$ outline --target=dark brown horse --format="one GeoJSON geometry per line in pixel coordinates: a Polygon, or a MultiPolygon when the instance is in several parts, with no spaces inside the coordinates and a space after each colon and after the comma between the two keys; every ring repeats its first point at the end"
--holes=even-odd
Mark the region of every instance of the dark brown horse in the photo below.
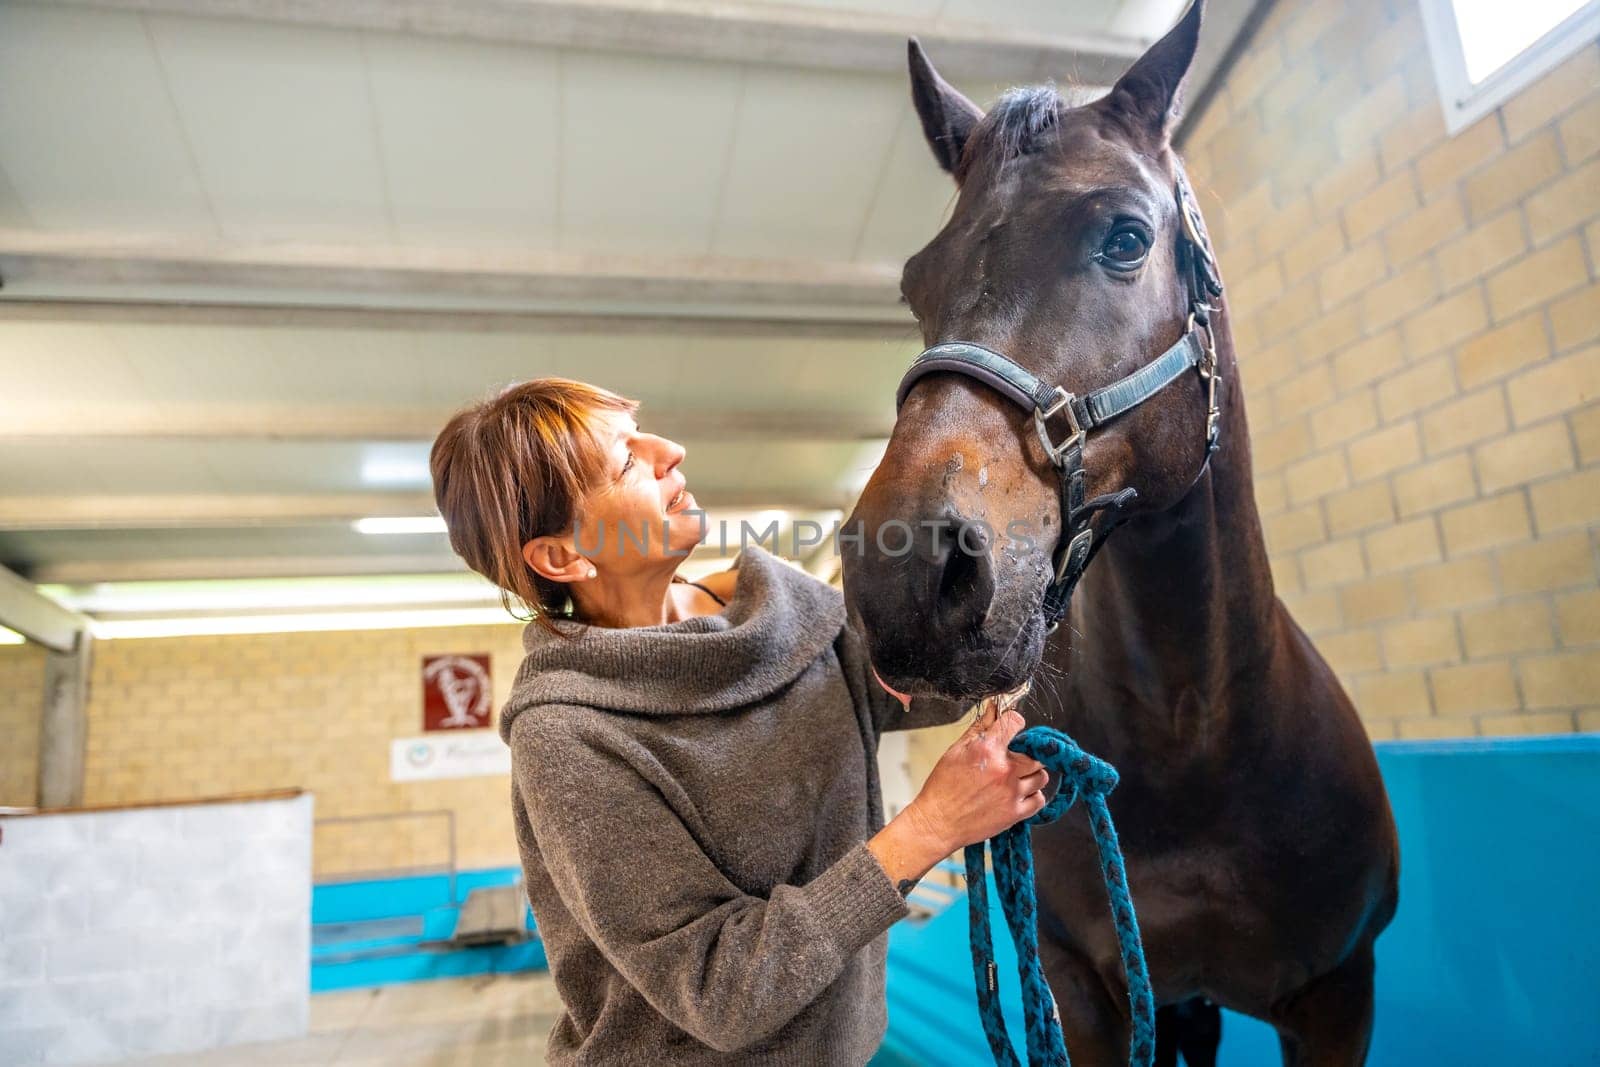
{"type": "MultiPolygon", "coordinates": [[[[1278,1030],[1287,1064],[1349,1065],[1364,1062],[1373,1016],[1373,944],[1397,908],[1398,846],[1386,796],[1364,728],[1331,671],[1275,596],[1253,496],[1249,441],[1226,304],[1210,315],[1221,413],[1219,449],[1207,459],[1207,381],[1192,370],[1087,436],[1082,455],[1089,497],[1135,488],[1129,517],[1086,572],[1064,625],[1050,634],[1042,607],[1064,519],[1059,476],[1030,417],[998,389],[966,372],[920,376],[906,395],[888,449],[849,523],[865,534],[863,551],[845,553],[845,593],[882,679],[899,690],[973,698],[1035,679],[1025,716],[1063,729],[1122,773],[1110,803],[1120,830],[1158,1002],[1158,1063],[1211,1064],[1220,1036],[1220,1005],[1266,1020],[1278,1030]]],[[[941,79],[912,44],[913,97],[935,156],[961,188],[950,223],[905,266],[902,289],[929,345],[957,340],[984,347],[1081,396],[1139,369],[1184,337],[1192,307],[1180,207],[1181,165],[1170,144],[1179,88],[1197,44],[1199,3],[1103,97],[1071,108],[1051,89],[1013,90],[987,116],[941,79]]],[[[1081,815],[1035,830],[1041,951],[1075,1064],[1125,1063],[1129,1024],[1125,985],[1091,840],[1081,815]]]]}

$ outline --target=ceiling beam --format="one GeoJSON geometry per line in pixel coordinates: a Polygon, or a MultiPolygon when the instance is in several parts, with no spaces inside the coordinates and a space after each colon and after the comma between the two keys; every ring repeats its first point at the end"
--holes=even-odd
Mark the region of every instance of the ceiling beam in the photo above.
{"type": "Polygon", "coordinates": [[[434,554],[374,554],[331,556],[204,557],[148,559],[78,560],[43,563],[25,569],[29,578],[37,584],[84,585],[102,582],[171,581],[371,575],[415,575],[465,572],[465,564],[449,550],[434,554]]]}
{"type": "Polygon", "coordinates": [[[0,624],[47,648],[60,653],[73,653],[78,646],[79,635],[86,631],[87,620],[82,616],[65,608],[39,593],[30,582],[0,566],[0,624]]]}
{"type": "Polygon", "coordinates": [[[490,42],[599,50],[699,60],[894,74],[904,73],[906,37],[919,35],[947,76],[991,80],[1051,78],[1105,86],[1149,43],[1147,39],[1116,34],[1053,34],[989,22],[724,0],[409,0],[68,0],[78,6],[452,37],[490,42]]]}
{"type": "Polygon", "coordinates": [[[235,303],[158,303],[121,300],[67,299],[20,299],[0,289],[0,322],[88,322],[135,325],[221,326],[260,329],[335,329],[543,335],[580,335],[770,339],[813,339],[903,342],[909,347],[921,345],[910,315],[894,311],[883,319],[809,320],[804,318],[591,314],[534,311],[468,310],[274,304],[269,306],[235,303]]]}
{"type": "MultiPolygon", "coordinates": [[[[454,413],[453,409],[368,408],[208,405],[189,407],[79,409],[74,418],[64,419],[54,412],[9,414],[0,429],[0,443],[118,441],[133,438],[144,440],[349,441],[429,444],[454,413]]],[[[876,417],[826,410],[764,412],[747,410],[693,412],[681,410],[648,408],[641,418],[651,432],[682,442],[773,441],[865,441],[889,438],[893,427],[892,411],[876,417]]]]}
{"type": "MultiPolygon", "coordinates": [[[[149,529],[211,527],[326,525],[372,516],[421,516],[435,513],[432,495],[426,492],[369,492],[284,495],[252,494],[196,494],[37,496],[0,496],[0,531],[103,529],[149,529]]],[[[847,492],[757,488],[753,489],[696,491],[699,504],[711,511],[767,509],[824,510],[844,507],[848,502],[847,492]]]]}
{"type": "Polygon", "coordinates": [[[0,229],[0,296],[33,302],[75,300],[245,305],[269,307],[551,313],[592,315],[862,322],[909,328],[912,320],[899,301],[899,269],[891,264],[765,260],[712,256],[653,256],[294,244],[253,247],[199,243],[137,242],[97,236],[0,229]]]}

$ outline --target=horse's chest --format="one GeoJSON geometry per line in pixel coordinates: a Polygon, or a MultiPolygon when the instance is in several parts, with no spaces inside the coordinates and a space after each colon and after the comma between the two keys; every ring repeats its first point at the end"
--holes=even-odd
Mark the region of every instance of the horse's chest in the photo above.
{"type": "MultiPolygon", "coordinates": [[[[1113,807],[1125,853],[1129,881],[1157,994],[1165,1002],[1203,994],[1244,1009],[1263,1007],[1322,970],[1357,919],[1364,866],[1283,819],[1282,798],[1254,797],[1247,790],[1231,797],[1165,797],[1133,786],[1113,807]]],[[[1121,966],[1092,840],[1083,814],[1072,810],[1059,822],[1035,832],[1042,931],[1056,930],[1066,950],[1089,958],[1101,974],[1120,976],[1121,966]]]]}

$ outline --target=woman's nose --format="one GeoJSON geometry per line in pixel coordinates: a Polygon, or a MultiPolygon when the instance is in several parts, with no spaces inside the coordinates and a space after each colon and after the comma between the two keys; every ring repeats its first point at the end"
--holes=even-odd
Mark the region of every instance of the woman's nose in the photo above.
{"type": "Polygon", "coordinates": [[[675,442],[665,438],[658,438],[657,459],[657,478],[664,477],[683,461],[687,451],[675,442]]]}

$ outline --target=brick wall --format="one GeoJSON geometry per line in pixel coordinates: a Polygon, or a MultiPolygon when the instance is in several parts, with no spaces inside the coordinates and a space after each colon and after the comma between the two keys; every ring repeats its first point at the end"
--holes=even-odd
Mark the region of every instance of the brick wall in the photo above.
{"type": "Polygon", "coordinates": [[[27,643],[19,645],[0,645],[0,806],[33,806],[37,801],[37,790],[40,724],[43,704],[46,652],[41,646],[27,643]]]}
{"type": "Polygon", "coordinates": [[[390,740],[421,734],[421,657],[435,653],[490,653],[497,709],[505,700],[522,656],[519,625],[502,626],[102,641],[94,645],[84,801],[90,804],[189,798],[302,786],[314,794],[317,818],[385,813],[416,813],[381,822],[319,827],[314,844],[318,876],[444,863],[447,854],[444,820],[421,812],[454,811],[460,865],[468,868],[519,863],[512,830],[508,776],[398,783],[389,781],[390,740]]]}
{"type": "Polygon", "coordinates": [[[1415,0],[1280,0],[1183,146],[1226,276],[1253,437],[1258,494],[1278,592],[1341,676],[1375,737],[1440,737],[1600,730],[1600,603],[1596,563],[1600,480],[1600,47],[1592,43],[1490,115],[1451,138],[1446,133],[1415,0]]]}

